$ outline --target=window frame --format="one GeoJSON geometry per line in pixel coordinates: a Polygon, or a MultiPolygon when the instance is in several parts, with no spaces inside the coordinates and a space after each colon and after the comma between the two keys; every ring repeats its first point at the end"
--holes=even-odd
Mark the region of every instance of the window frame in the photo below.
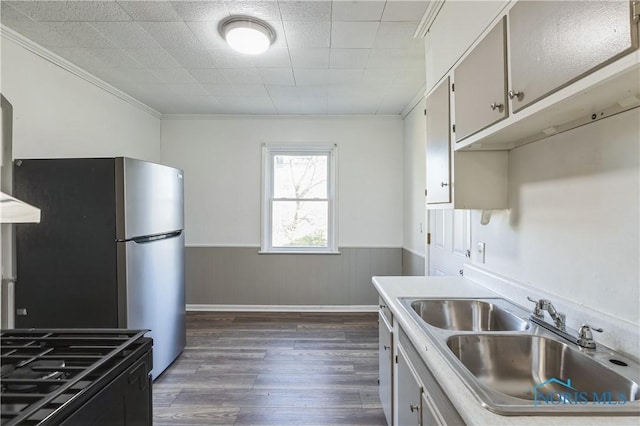
{"type": "Polygon", "coordinates": [[[261,227],[261,248],[259,253],[264,254],[339,254],[337,242],[338,227],[337,210],[338,199],[337,194],[337,144],[309,144],[264,143],[262,150],[262,203],[261,210],[262,214],[261,227]],[[327,155],[328,161],[327,190],[328,212],[327,247],[272,247],[272,208],[274,199],[274,156],[279,155],[313,155],[327,155]]]}

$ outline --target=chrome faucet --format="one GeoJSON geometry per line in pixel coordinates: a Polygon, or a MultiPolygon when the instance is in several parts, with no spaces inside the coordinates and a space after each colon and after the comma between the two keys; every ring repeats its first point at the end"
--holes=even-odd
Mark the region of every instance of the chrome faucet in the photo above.
{"type": "Polygon", "coordinates": [[[591,331],[604,332],[602,328],[594,328],[586,324],[582,325],[577,333],[577,337],[567,332],[565,323],[566,319],[565,314],[558,312],[550,301],[546,299],[537,300],[527,297],[527,299],[535,304],[531,318],[533,322],[558,335],[576,344],[580,347],[586,349],[596,349],[596,344],[591,331]],[[548,312],[554,323],[555,324],[551,324],[545,320],[544,311],[548,312]]]}
{"type": "Polygon", "coordinates": [[[564,313],[558,312],[550,301],[546,299],[535,300],[529,297],[527,297],[528,300],[536,304],[534,309],[533,314],[537,319],[544,321],[544,311],[548,312],[554,322],[556,328],[562,331],[565,331],[565,325],[566,317],[564,313]]]}

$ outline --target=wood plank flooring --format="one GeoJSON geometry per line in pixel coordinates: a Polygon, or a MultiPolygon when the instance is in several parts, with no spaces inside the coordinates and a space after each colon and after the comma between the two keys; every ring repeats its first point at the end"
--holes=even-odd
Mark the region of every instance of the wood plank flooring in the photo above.
{"type": "Polygon", "coordinates": [[[378,394],[378,335],[377,314],[373,313],[187,313],[187,347],[181,356],[153,383],[154,425],[386,425],[378,394]]]}

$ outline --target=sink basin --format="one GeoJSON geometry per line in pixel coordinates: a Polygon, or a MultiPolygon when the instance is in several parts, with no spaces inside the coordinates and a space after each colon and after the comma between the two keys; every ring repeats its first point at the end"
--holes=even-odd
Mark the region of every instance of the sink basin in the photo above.
{"type": "Polygon", "coordinates": [[[429,325],[442,329],[458,331],[522,331],[528,329],[528,322],[493,303],[479,300],[453,299],[448,300],[427,299],[411,301],[411,308],[429,325]]]}
{"type": "MultiPolygon", "coordinates": [[[[600,403],[605,400],[610,405],[623,404],[640,399],[638,384],[561,341],[534,335],[499,335],[491,334],[481,335],[468,334],[451,336],[447,340],[447,346],[476,379],[481,387],[523,400],[535,401],[535,404],[577,404],[600,403]]],[[[638,373],[633,366],[619,367],[625,374],[635,377],[638,373]]]]}

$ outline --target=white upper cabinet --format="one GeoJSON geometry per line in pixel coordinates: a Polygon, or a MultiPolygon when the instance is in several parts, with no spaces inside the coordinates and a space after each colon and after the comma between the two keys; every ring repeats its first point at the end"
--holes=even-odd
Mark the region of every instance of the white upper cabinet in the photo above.
{"type": "Polygon", "coordinates": [[[516,112],[597,69],[637,48],[637,23],[631,19],[631,4],[627,1],[518,1],[509,11],[509,25],[511,72],[512,85],[510,95],[513,99],[513,110],[516,112]]]}
{"type": "Polygon", "coordinates": [[[451,132],[450,119],[450,100],[449,93],[450,87],[449,78],[445,78],[443,82],[426,98],[426,198],[428,204],[451,203],[451,168],[450,161],[451,149],[450,136],[451,132]]]}
{"type": "Polygon", "coordinates": [[[483,39],[467,57],[454,69],[456,142],[507,117],[506,70],[506,18],[503,18],[483,39]]]}
{"type": "MultiPolygon", "coordinates": [[[[454,150],[507,150],[640,106],[640,53],[638,49],[638,30],[640,19],[640,2],[619,1],[520,1],[508,5],[453,66],[454,100],[454,116],[450,118],[456,127],[454,150]]],[[[427,62],[438,62],[438,57],[426,56],[427,62]]]]}

